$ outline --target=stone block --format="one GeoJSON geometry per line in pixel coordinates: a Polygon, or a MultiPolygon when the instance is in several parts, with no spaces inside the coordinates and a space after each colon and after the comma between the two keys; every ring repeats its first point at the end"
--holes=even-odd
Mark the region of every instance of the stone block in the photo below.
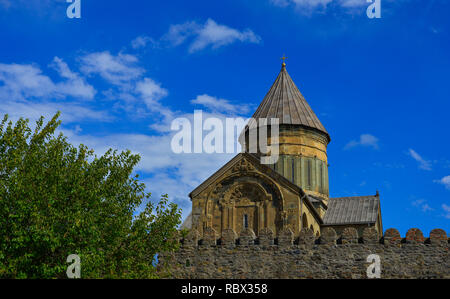
{"type": "Polygon", "coordinates": [[[204,229],[203,234],[203,238],[201,242],[201,245],[208,246],[214,246],[216,245],[217,235],[216,231],[212,228],[210,227],[208,227],[204,229]]]}
{"type": "Polygon", "coordinates": [[[262,246],[270,246],[274,244],[274,240],[273,235],[274,235],[273,231],[269,228],[264,228],[260,230],[259,235],[259,245],[262,246]]]}
{"type": "Polygon", "coordinates": [[[415,244],[420,243],[424,243],[424,239],[425,241],[423,234],[420,229],[416,228],[413,228],[409,229],[406,235],[406,243],[415,244]]]}
{"type": "Polygon", "coordinates": [[[305,228],[301,230],[299,236],[299,245],[305,245],[310,246],[314,245],[315,241],[315,236],[313,230],[309,228],[305,228]]]}
{"type": "Polygon", "coordinates": [[[285,228],[279,233],[278,238],[278,246],[285,247],[291,246],[293,245],[294,235],[291,229],[289,228],[285,228]]]}
{"type": "Polygon", "coordinates": [[[358,243],[358,233],[356,229],[352,227],[348,227],[343,230],[341,237],[342,244],[354,244],[358,243]]]}
{"type": "Polygon", "coordinates": [[[325,227],[321,232],[320,241],[321,244],[334,245],[336,244],[337,236],[336,232],[333,228],[329,227],[325,227]]]}
{"type": "Polygon", "coordinates": [[[433,229],[430,233],[430,240],[431,244],[436,245],[443,246],[448,245],[448,238],[446,232],[442,229],[433,229]]]}
{"type": "Polygon", "coordinates": [[[368,227],[363,230],[363,236],[362,236],[364,245],[365,244],[379,244],[380,240],[378,233],[374,227],[368,227]]]}
{"type": "Polygon", "coordinates": [[[244,246],[246,246],[253,245],[256,238],[255,234],[253,230],[249,228],[248,228],[241,230],[239,237],[239,245],[244,246]]]}
{"type": "Polygon", "coordinates": [[[402,239],[400,234],[398,230],[394,228],[389,228],[391,229],[386,230],[383,238],[384,240],[384,244],[387,246],[398,246],[401,242],[402,239]]]}
{"type": "Polygon", "coordinates": [[[222,232],[221,241],[221,245],[224,246],[231,247],[235,246],[237,238],[237,235],[233,229],[226,229],[222,232]]]}

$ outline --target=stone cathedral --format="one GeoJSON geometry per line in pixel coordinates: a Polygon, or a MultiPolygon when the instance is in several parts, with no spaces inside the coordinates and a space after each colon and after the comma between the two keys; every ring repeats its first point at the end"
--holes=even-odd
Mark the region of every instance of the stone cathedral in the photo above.
{"type": "MultiPolygon", "coordinates": [[[[333,227],[339,234],[346,227],[355,227],[360,235],[365,227],[374,227],[380,236],[383,234],[379,194],[365,196],[330,198],[329,189],[327,146],[332,139],[289,75],[283,62],[280,73],[252,117],[257,120],[263,118],[268,119],[275,118],[279,119],[279,158],[277,163],[265,165],[260,162],[261,153],[250,153],[247,145],[249,130],[247,126],[241,134],[240,142],[244,150],[206,180],[190,193],[192,204],[192,211],[183,224],[181,228],[195,228],[202,235],[205,228],[212,227],[220,237],[223,230],[232,228],[237,233],[249,227],[256,235],[265,228],[271,229],[276,236],[282,229],[289,228],[296,238],[302,229],[309,228],[319,237],[324,227],[333,227]]],[[[270,134],[266,136],[268,145],[271,145],[270,134]]]]}

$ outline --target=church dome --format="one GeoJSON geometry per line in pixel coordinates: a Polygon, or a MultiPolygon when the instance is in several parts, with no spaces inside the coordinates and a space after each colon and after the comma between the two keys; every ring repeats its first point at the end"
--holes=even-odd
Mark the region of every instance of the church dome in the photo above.
{"type": "Polygon", "coordinates": [[[287,72],[285,63],[283,63],[282,68],[278,76],[272,86],[255,112],[252,117],[254,119],[264,118],[269,120],[271,118],[279,118],[279,125],[296,125],[317,131],[326,135],[329,143],[330,139],[330,136],[297,87],[287,72]]]}

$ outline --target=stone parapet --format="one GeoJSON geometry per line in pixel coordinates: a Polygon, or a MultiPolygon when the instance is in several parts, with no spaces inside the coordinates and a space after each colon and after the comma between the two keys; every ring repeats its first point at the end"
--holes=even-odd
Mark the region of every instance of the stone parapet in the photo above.
{"type": "Polygon", "coordinates": [[[247,278],[251,279],[290,278],[366,278],[368,264],[367,257],[371,254],[379,254],[381,261],[381,278],[450,278],[449,240],[445,231],[441,229],[435,229],[430,232],[429,238],[425,238],[419,229],[410,229],[403,239],[396,229],[388,229],[382,238],[379,238],[373,228],[368,228],[363,232],[363,237],[358,239],[354,230],[348,229],[343,231],[341,235],[336,234],[333,228],[327,228],[321,237],[315,237],[309,229],[302,231],[296,240],[289,229],[282,230],[278,236],[274,236],[273,232],[267,228],[260,231],[258,236],[248,228],[238,235],[233,230],[227,230],[219,237],[214,230],[206,230],[204,236],[200,236],[197,231],[191,231],[184,240],[180,240],[181,246],[177,252],[169,254],[160,254],[160,261],[170,265],[170,276],[174,278],[247,278]]]}

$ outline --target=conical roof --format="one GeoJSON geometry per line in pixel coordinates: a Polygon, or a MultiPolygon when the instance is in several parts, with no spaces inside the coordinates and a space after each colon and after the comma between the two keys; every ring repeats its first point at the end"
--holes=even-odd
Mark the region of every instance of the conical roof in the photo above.
{"type": "Polygon", "coordinates": [[[328,139],[330,140],[329,134],[319,120],[287,72],[285,63],[283,63],[282,68],[277,78],[252,117],[255,119],[264,118],[268,119],[273,118],[278,118],[280,124],[299,125],[317,130],[327,135],[328,139]]]}

